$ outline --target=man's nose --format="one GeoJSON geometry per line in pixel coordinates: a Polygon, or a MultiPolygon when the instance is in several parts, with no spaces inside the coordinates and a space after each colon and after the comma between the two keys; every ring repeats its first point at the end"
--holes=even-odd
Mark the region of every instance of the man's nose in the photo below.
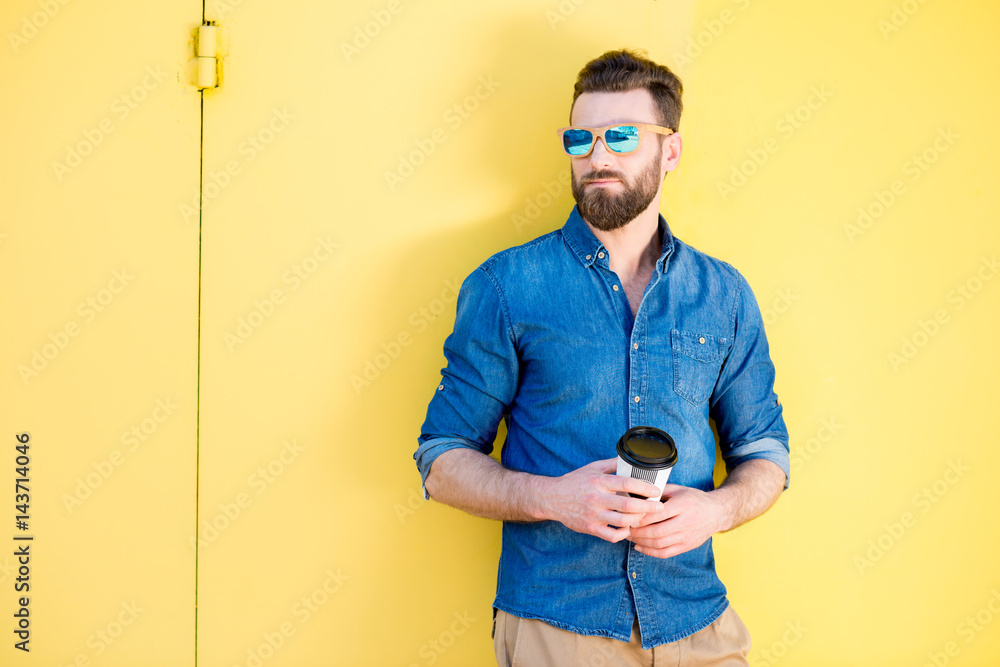
{"type": "Polygon", "coordinates": [[[607,167],[614,163],[614,153],[608,149],[602,136],[596,136],[595,143],[589,158],[591,166],[596,167],[607,167]]]}

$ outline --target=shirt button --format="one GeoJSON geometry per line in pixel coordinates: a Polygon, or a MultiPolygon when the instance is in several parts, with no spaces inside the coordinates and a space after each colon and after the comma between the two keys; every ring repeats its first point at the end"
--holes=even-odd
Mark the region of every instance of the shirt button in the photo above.
{"type": "Polygon", "coordinates": [[[439,385],[438,388],[439,391],[444,389],[443,384],[441,385],[439,385]]]}
{"type": "Polygon", "coordinates": [[[589,260],[593,257],[592,256],[588,254],[587,256],[586,254],[586,259],[589,260]]]}
{"type": "Polygon", "coordinates": [[[634,570],[631,574],[633,580],[635,580],[637,578],[637,574],[634,570]]]}
{"type": "Polygon", "coordinates": [[[639,396],[635,396],[634,400],[637,404],[638,403],[640,402],[640,398],[639,396]]]}
{"type": "Polygon", "coordinates": [[[638,343],[634,343],[634,345],[633,346],[635,350],[638,350],[639,346],[638,343]]]}
{"type": "Polygon", "coordinates": [[[615,292],[619,291],[619,287],[617,285],[613,285],[612,288],[615,292]]]}
{"type": "Polygon", "coordinates": [[[602,259],[605,257],[605,253],[603,252],[599,252],[597,257],[602,259]]]}
{"type": "Polygon", "coordinates": [[[706,343],[705,342],[705,338],[704,337],[700,337],[699,339],[699,343],[702,344],[706,343]]]}

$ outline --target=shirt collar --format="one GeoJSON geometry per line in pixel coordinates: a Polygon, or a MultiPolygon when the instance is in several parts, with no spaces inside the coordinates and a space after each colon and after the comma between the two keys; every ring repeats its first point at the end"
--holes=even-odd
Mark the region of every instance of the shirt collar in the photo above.
{"type": "MultiPolygon", "coordinates": [[[[562,229],[563,237],[585,267],[589,267],[597,261],[599,253],[605,250],[604,246],[594,235],[587,224],[579,213],[577,206],[574,206],[565,225],[562,229]]],[[[656,264],[657,271],[666,272],[668,260],[674,249],[674,240],[668,224],[663,215],[659,214],[659,227],[662,238],[662,245],[661,254],[656,264]]]]}

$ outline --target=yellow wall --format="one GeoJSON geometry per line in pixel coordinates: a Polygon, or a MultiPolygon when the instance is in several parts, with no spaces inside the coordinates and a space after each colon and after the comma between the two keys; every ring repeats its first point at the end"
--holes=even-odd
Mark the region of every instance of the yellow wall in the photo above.
{"type": "Polygon", "coordinates": [[[196,501],[198,230],[175,223],[175,199],[198,184],[200,99],[197,91],[179,80],[187,57],[189,29],[199,23],[200,2],[175,2],[156,6],[125,2],[101,3],[5,2],[0,10],[0,95],[0,283],[4,286],[0,304],[0,467],[3,471],[0,498],[0,663],[4,665],[191,665],[194,655],[194,555],[184,543],[193,526],[196,501]],[[28,530],[15,527],[15,436],[29,434],[28,530]],[[14,649],[16,614],[27,608],[30,652],[14,649]],[[16,549],[28,545],[27,574],[21,574],[16,549]],[[31,542],[15,542],[14,535],[34,537],[31,542]]]}
{"type": "MultiPolygon", "coordinates": [[[[1000,464],[992,413],[999,400],[997,229],[997,52],[992,40],[1000,8],[977,2],[798,3],[791,0],[470,2],[271,3],[207,0],[204,15],[223,26],[223,86],[200,96],[192,84],[191,31],[201,20],[201,5],[18,1],[0,9],[3,104],[0,114],[0,279],[4,281],[0,415],[10,487],[18,432],[31,434],[32,652],[0,644],[1,664],[200,665],[479,665],[492,660],[489,630],[500,526],[421,499],[412,450],[442,364],[458,283],[488,255],[561,226],[572,203],[554,129],[565,124],[576,71],[609,48],[640,47],[681,74],[686,88],[681,168],[667,177],[663,210],[678,237],[738,267],[750,280],[764,313],[792,444],[792,487],[766,516],[715,541],[720,573],[754,638],[752,665],[992,665],[1000,651],[1000,552],[991,469],[1000,464]],[[122,461],[80,506],[69,510],[64,498],[117,451],[122,461]],[[73,322],[79,328],[34,377],[18,371],[73,322]],[[142,609],[110,645],[96,640],[134,603],[142,609]],[[94,149],[67,173],[52,166],[88,140],[94,149]],[[132,451],[122,435],[145,425],[148,436],[132,451]],[[193,207],[201,168],[205,204],[200,221],[193,207]],[[90,298],[109,301],[92,319],[80,305],[90,298]]],[[[17,604],[10,556],[0,556],[0,628],[9,639],[17,604]]],[[[14,551],[13,488],[4,497],[0,554],[14,551]]]]}

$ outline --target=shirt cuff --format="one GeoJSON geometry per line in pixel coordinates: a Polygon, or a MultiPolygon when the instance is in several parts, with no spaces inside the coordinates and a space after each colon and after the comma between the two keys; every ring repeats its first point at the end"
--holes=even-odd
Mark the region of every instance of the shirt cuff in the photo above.
{"type": "Polygon", "coordinates": [[[784,490],[789,487],[790,475],[789,449],[787,445],[781,441],[773,438],[762,438],[762,439],[740,445],[729,449],[725,458],[729,470],[744,462],[755,459],[763,459],[773,462],[781,468],[785,474],[784,490]]]}
{"type": "Polygon", "coordinates": [[[482,451],[464,439],[452,437],[441,437],[430,439],[420,445],[413,456],[421,476],[422,488],[425,500],[431,499],[425,487],[427,477],[436,458],[447,451],[459,448],[467,448],[482,451]]]}

